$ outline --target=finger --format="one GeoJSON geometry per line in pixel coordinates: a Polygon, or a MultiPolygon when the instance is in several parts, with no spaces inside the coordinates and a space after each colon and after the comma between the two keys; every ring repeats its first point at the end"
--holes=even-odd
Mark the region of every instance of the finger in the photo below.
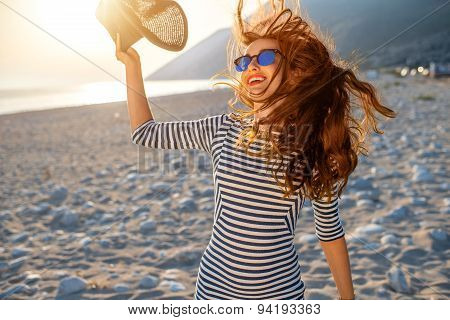
{"type": "Polygon", "coordinates": [[[116,33],[116,45],[117,51],[119,51],[120,53],[121,49],[120,36],[120,33],[116,33]]]}
{"type": "Polygon", "coordinates": [[[134,48],[130,47],[129,49],[128,47],[127,53],[132,56],[135,57],[136,55],[136,50],[135,52],[134,48]]]}

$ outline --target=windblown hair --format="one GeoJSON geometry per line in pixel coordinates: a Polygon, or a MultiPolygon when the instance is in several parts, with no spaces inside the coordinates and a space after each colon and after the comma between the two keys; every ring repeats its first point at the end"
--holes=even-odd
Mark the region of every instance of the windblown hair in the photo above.
{"type": "Polygon", "coordinates": [[[333,187],[337,182],[339,198],[347,183],[348,178],[358,165],[358,153],[368,156],[368,151],[364,144],[367,135],[372,128],[378,134],[385,133],[377,128],[375,111],[386,117],[395,118],[397,113],[381,104],[376,94],[376,90],[370,83],[359,80],[351,68],[349,63],[341,59],[333,59],[331,55],[334,51],[331,38],[321,36],[324,40],[319,39],[320,31],[313,31],[313,23],[301,18],[299,4],[292,10],[285,7],[284,0],[276,1],[270,0],[272,10],[268,14],[260,2],[258,12],[250,17],[249,22],[242,19],[243,0],[239,0],[231,37],[227,46],[229,75],[225,73],[215,74],[231,78],[239,84],[220,82],[214,83],[229,85],[234,89],[235,98],[228,101],[233,117],[242,123],[252,118],[256,112],[270,107],[281,99],[284,101],[276,107],[276,112],[272,112],[261,121],[268,124],[270,130],[262,135],[259,129],[259,122],[243,128],[237,144],[244,145],[247,154],[265,158],[267,163],[272,164],[272,175],[282,189],[286,198],[298,192],[303,202],[304,196],[317,200],[327,195],[331,197],[335,191],[333,187]],[[272,82],[280,70],[283,74],[280,86],[269,98],[260,101],[264,104],[258,111],[253,109],[254,104],[247,89],[241,82],[239,73],[235,70],[234,59],[242,55],[246,47],[254,41],[263,38],[276,39],[285,58],[281,60],[271,80],[272,82]],[[258,153],[249,150],[250,144],[257,138],[262,138],[265,144],[258,153]],[[288,73],[294,70],[300,71],[299,76],[294,83],[288,81],[288,73]],[[251,110],[238,109],[234,106],[239,101],[251,110]],[[271,131],[275,127],[282,127],[281,133],[277,136],[271,131]],[[359,103],[350,103],[351,94],[357,98],[359,103]],[[352,105],[360,113],[360,117],[352,113],[352,105]],[[283,172],[284,179],[278,180],[278,172],[283,172]],[[289,160],[285,166],[281,160],[288,156],[289,160]],[[301,182],[295,187],[294,180],[301,182]]]}

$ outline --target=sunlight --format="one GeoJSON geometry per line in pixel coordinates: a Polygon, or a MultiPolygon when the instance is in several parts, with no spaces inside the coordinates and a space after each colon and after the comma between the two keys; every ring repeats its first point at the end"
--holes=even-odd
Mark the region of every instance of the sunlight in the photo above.
{"type": "Polygon", "coordinates": [[[69,0],[40,0],[36,5],[36,17],[42,27],[60,39],[69,42],[70,44],[84,47],[94,46],[98,43],[98,39],[107,35],[100,23],[96,20],[95,11],[98,5],[99,1],[87,0],[67,1],[69,0]]]}

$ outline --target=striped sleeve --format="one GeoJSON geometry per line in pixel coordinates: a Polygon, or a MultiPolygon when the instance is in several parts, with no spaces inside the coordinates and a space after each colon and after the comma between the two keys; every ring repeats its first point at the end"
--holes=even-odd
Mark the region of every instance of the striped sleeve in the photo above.
{"type": "Polygon", "coordinates": [[[182,121],[160,122],[151,119],[138,126],[131,135],[131,139],[134,144],[157,149],[196,149],[205,151],[211,154],[211,143],[218,129],[224,121],[227,114],[221,114],[219,115],[209,116],[199,119],[182,121]]]}
{"type": "Polygon", "coordinates": [[[339,213],[339,200],[337,190],[338,192],[338,183],[334,183],[334,190],[330,201],[328,201],[328,196],[325,196],[319,200],[311,200],[311,204],[314,212],[315,232],[319,240],[324,241],[331,241],[339,238],[344,236],[345,234],[341,219],[339,213]]]}

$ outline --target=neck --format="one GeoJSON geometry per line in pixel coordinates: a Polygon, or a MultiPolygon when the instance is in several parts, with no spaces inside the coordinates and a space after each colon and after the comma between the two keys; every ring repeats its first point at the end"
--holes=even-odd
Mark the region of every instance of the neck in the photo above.
{"type": "MultiPolygon", "coordinates": [[[[276,109],[282,102],[282,100],[278,101],[270,107],[264,110],[258,111],[258,112],[254,114],[254,121],[258,122],[263,120],[262,119],[270,114],[272,110],[276,109]]],[[[264,123],[260,123],[259,126],[259,130],[262,131],[268,131],[270,126],[270,124],[264,123]]],[[[259,110],[262,106],[263,104],[258,102],[254,102],[254,109],[259,110]]],[[[282,127],[278,126],[273,126],[272,131],[279,132],[281,132],[282,127]]]]}

